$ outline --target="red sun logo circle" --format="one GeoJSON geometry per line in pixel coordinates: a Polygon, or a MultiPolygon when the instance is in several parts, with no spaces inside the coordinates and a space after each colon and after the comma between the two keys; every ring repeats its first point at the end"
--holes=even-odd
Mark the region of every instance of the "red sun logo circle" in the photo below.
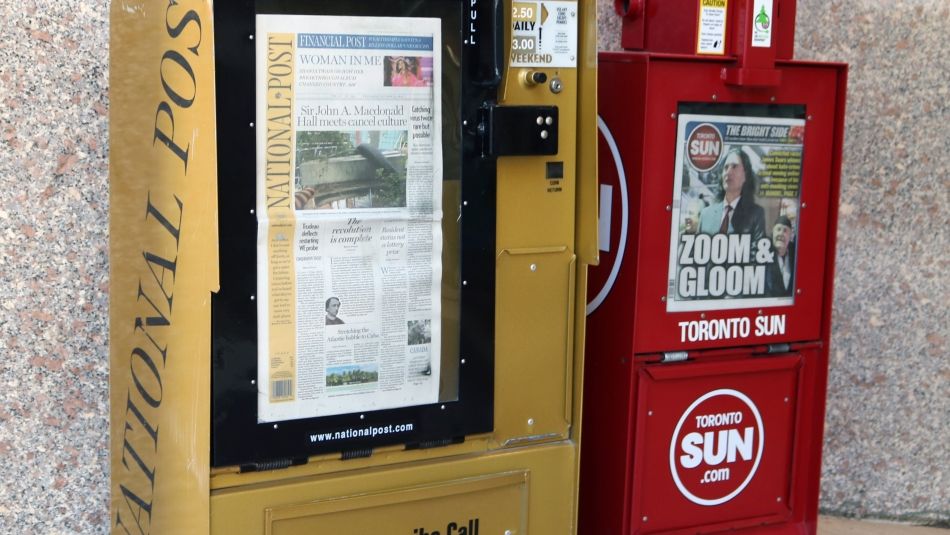
{"type": "Polygon", "coordinates": [[[701,172],[709,171],[717,165],[723,154],[724,143],[719,130],[713,125],[706,122],[695,127],[688,136],[686,145],[687,159],[691,167],[701,172]]]}

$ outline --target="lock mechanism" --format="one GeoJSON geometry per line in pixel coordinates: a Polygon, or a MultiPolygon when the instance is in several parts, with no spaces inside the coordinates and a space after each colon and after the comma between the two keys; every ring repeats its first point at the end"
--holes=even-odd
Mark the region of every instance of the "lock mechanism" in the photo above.
{"type": "Polygon", "coordinates": [[[494,156],[556,155],[558,151],[558,108],[554,106],[500,106],[488,103],[481,110],[481,119],[478,129],[482,137],[483,156],[494,156]]]}

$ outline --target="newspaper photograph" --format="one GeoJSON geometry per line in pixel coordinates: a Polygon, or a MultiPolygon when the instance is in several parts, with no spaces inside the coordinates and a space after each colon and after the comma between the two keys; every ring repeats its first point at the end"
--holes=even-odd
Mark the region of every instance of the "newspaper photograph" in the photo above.
{"type": "Polygon", "coordinates": [[[796,262],[805,124],[803,119],[681,114],[678,119],[667,296],[667,311],[697,311],[792,305],[794,301],[796,262]]]}
{"type": "Polygon", "coordinates": [[[440,379],[442,246],[441,31],[440,19],[285,15],[256,16],[256,86],[258,266],[258,422],[272,422],[436,403],[440,379]]]}

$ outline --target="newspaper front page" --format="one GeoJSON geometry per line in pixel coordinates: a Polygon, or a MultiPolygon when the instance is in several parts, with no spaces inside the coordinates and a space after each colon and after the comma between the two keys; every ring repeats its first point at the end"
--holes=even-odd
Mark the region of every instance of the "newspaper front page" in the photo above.
{"type": "Polygon", "coordinates": [[[679,114],[672,212],[667,297],[667,311],[695,311],[790,305],[794,303],[805,123],[804,119],[693,114],[679,114]]]}
{"type": "Polygon", "coordinates": [[[442,174],[441,109],[441,29],[439,19],[279,15],[256,16],[258,288],[258,421],[270,422],[435,403],[438,399],[441,337],[442,174]]]}

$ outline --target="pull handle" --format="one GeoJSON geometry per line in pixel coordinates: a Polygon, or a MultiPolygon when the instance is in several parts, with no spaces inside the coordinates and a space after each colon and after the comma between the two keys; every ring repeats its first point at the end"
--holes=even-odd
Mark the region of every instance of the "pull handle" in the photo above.
{"type": "MultiPolygon", "coordinates": [[[[490,11],[490,20],[487,22],[491,30],[490,42],[488,47],[488,53],[487,78],[473,82],[480,87],[497,87],[500,83],[502,78],[505,27],[503,23],[505,19],[504,8],[504,2],[501,0],[492,0],[492,5],[490,11]]],[[[472,23],[475,23],[476,12],[472,11],[473,18],[472,23]]]]}

